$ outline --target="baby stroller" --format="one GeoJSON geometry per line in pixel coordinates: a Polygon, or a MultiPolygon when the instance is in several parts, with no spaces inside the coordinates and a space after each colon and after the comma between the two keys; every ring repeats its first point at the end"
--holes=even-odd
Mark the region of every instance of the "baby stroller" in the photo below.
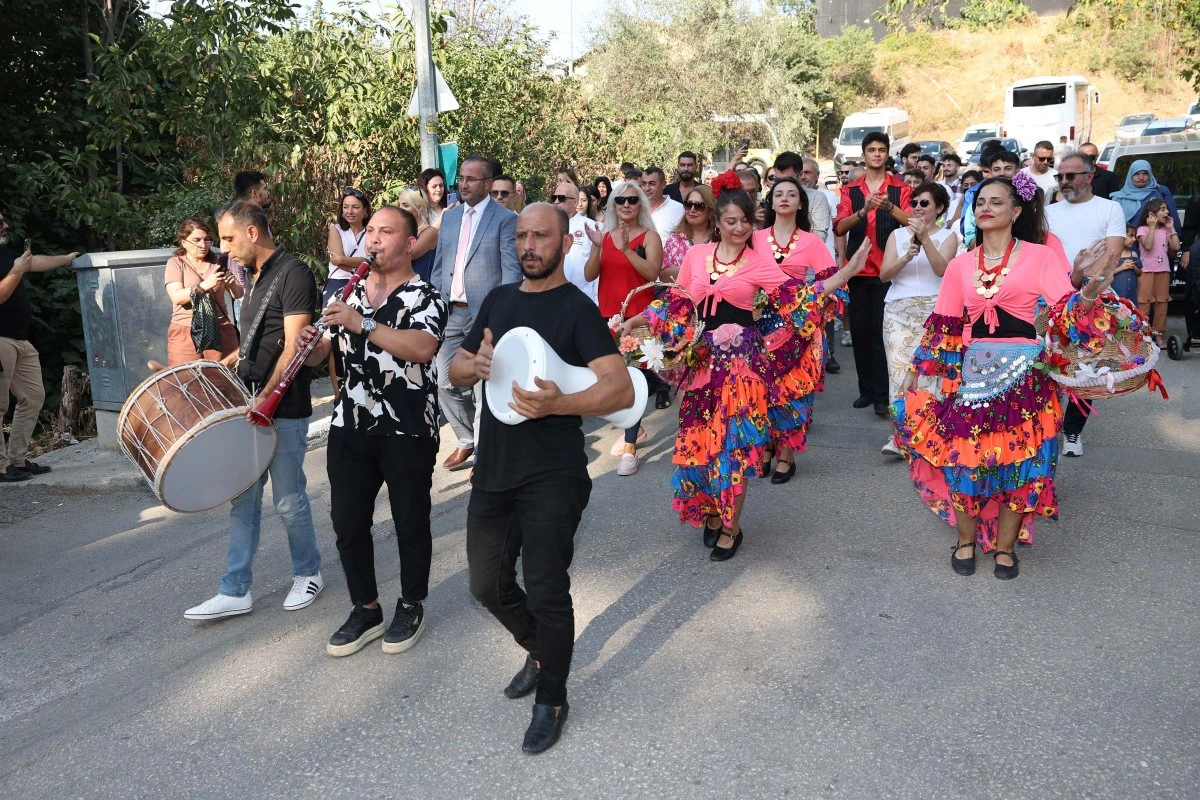
{"type": "Polygon", "coordinates": [[[1194,258],[1200,254],[1200,246],[1193,246],[1192,251],[1192,263],[1186,273],[1183,303],[1187,334],[1185,338],[1173,334],[1167,338],[1167,352],[1170,360],[1181,360],[1184,353],[1194,348],[1200,349],[1200,264],[1194,258]]]}

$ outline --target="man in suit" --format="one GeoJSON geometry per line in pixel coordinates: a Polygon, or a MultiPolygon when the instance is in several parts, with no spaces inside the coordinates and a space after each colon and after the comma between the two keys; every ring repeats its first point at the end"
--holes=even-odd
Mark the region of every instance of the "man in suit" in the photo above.
{"type": "Polygon", "coordinates": [[[449,315],[438,357],[439,399],[442,411],[458,439],[457,447],[443,463],[444,468],[455,470],[466,466],[474,453],[478,414],[473,402],[450,384],[450,362],[471,329],[482,302],[491,290],[502,284],[519,282],[523,279],[515,243],[516,214],[489,198],[494,175],[492,161],[481,156],[471,155],[461,164],[457,181],[461,203],[444,213],[430,281],[449,305],[449,315]]]}

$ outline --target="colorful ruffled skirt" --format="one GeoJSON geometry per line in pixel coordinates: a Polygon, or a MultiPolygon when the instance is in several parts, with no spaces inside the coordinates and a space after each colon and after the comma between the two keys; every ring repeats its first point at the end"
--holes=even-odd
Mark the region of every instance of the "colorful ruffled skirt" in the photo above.
{"type": "Polygon", "coordinates": [[[1034,521],[1038,516],[1057,518],[1057,502],[1054,479],[1063,414],[1056,383],[1034,364],[1042,360],[1042,344],[977,340],[963,350],[960,385],[943,399],[924,389],[913,390],[893,404],[897,440],[910,456],[911,477],[920,497],[938,517],[955,527],[957,512],[980,520],[977,537],[985,553],[994,550],[999,510],[1003,507],[1024,515],[1019,538],[1020,544],[1032,545],[1034,521]]]}

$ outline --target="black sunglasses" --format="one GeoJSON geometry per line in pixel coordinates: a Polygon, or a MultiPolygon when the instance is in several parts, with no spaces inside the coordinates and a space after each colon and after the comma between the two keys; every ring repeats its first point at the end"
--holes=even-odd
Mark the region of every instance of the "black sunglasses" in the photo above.
{"type": "Polygon", "coordinates": [[[708,209],[708,207],[704,202],[688,201],[684,201],[682,205],[687,210],[691,210],[698,211],[704,209],[708,209]]]}
{"type": "Polygon", "coordinates": [[[1068,182],[1073,182],[1075,178],[1084,175],[1092,174],[1090,170],[1086,171],[1080,172],[1059,172],[1055,177],[1056,181],[1061,182],[1065,181],[1068,182]]]}
{"type": "Polygon", "coordinates": [[[499,189],[490,191],[491,196],[498,199],[507,199],[512,192],[508,190],[497,190],[499,189]]]}
{"type": "Polygon", "coordinates": [[[919,200],[911,200],[911,206],[925,208],[929,207],[933,205],[932,201],[928,199],[923,199],[919,200]]]}
{"type": "Polygon", "coordinates": [[[1054,156],[1045,157],[1039,156],[1035,156],[1035,159],[1040,162],[1041,162],[1053,165],[1054,161],[1054,156]]]}
{"type": "Polygon", "coordinates": [[[352,187],[345,187],[343,190],[343,197],[352,196],[365,201],[366,195],[359,189],[352,187]]]}
{"type": "Polygon", "coordinates": [[[613,202],[617,205],[635,205],[640,203],[640,198],[635,195],[633,196],[621,196],[613,198],[613,202]]]}
{"type": "Polygon", "coordinates": [[[579,198],[561,194],[554,194],[549,197],[550,202],[556,204],[568,201],[572,201],[576,202],[579,198]]]}

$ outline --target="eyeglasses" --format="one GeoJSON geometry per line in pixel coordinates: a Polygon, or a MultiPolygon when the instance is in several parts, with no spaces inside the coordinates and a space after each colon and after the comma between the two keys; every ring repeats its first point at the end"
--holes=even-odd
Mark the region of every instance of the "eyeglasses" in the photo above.
{"type": "Polygon", "coordinates": [[[1052,165],[1054,161],[1054,156],[1045,157],[1039,156],[1035,156],[1035,159],[1040,162],[1052,165]]]}
{"type": "Polygon", "coordinates": [[[933,202],[928,199],[924,199],[920,200],[911,200],[911,206],[914,207],[927,208],[932,206],[933,202]]]}
{"type": "Polygon", "coordinates": [[[691,210],[695,211],[706,210],[709,208],[704,202],[690,201],[684,201],[682,204],[685,210],[691,210]]]}
{"type": "Polygon", "coordinates": [[[360,190],[353,187],[345,187],[343,190],[343,197],[352,196],[365,201],[366,195],[360,190]]]}
{"type": "Polygon", "coordinates": [[[460,186],[464,184],[468,184],[490,180],[489,178],[475,177],[464,175],[458,175],[457,182],[460,186]]]}
{"type": "Polygon", "coordinates": [[[184,240],[190,243],[198,246],[204,244],[211,244],[214,240],[210,237],[206,237],[199,239],[191,239],[191,238],[184,240]]]}
{"type": "Polygon", "coordinates": [[[622,196],[613,198],[613,202],[617,205],[635,205],[640,203],[640,198],[635,195],[631,196],[622,196]]]}
{"type": "Polygon", "coordinates": [[[502,200],[507,198],[513,193],[508,190],[493,190],[489,193],[491,197],[502,200]]]}
{"type": "Polygon", "coordinates": [[[1061,182],[1073,182],[1077,177],[1091,174],[1091,170],[1080,172],[1059,172],[1055,177],[1056,181],[1061,182]]]}
{"type": "Polygon", "coordinates": [[[574,202],[578,202],[578,196],[572,196],[561,194],[554,194],[549,197],[550,202],[556,204],[569,201],[574,202]]]}

